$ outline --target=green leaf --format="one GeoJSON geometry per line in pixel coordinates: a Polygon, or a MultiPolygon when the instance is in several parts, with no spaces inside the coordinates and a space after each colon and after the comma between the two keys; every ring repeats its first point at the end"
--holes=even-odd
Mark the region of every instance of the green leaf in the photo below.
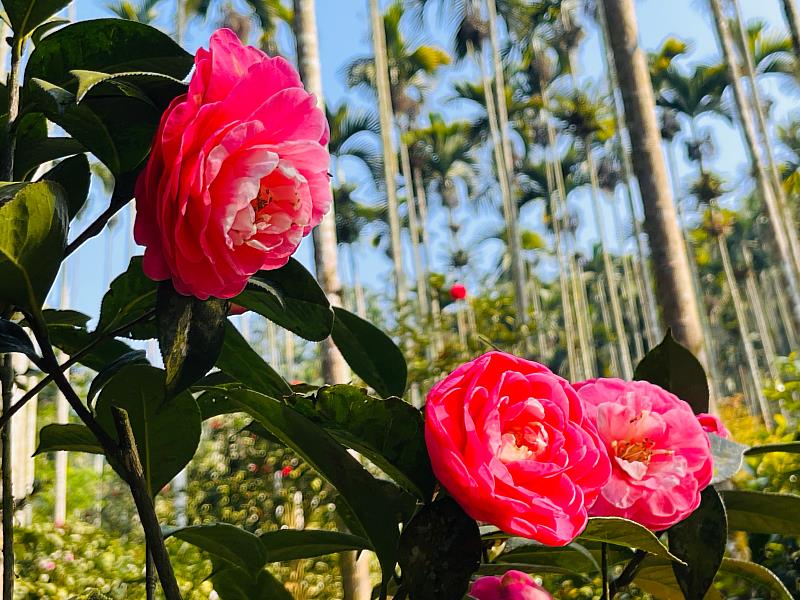
{"type": "Polygon", "coordinates": [[[241,389],[220,389],[284,443],[293,450],[335,488],[340,495],[342,502],[357,518],[379,559],[385,578],[389,577],[395,566],[398,531],[392,507],[380,482],[367,472],[362,465],[322,429],[290,407],[274,399],[251,390],[241,389]]]}
{"type": "Polygon", "coordinates": [[[332,339],[353,371],[365,382],[372,387],[383,397],[394,396],[402,397],[405,390],[407,378],[407,367],[402,352],[386,334],[367,321],[343,309],[334,307],[335,317],[332,334],[332,339]]]}
{"type": "Polygon", "coordinates": [[[50,424],[43,427],[39,433],[39,443],[33,456],[44,453],[58,451],[69,451],[84,452],[94,454],[104,454],[103,449],[95,437],[86,426],[78,424],[50,424]]]}
{"type": "Polygon", "coordinates": [[[224,339],[227,320],[228,301],[213,298],[203,301],[190,296],[183,296],[175,291],[170,281],[163,281],[158,286],[156,305],[156,317],[159,344],[166,371],[166,383],[169,396],[191,386],[213,367],[221,351],[224,339]]]}
{"type": "Polygon", "coordinates": [[[481,554],[481,540],[477,524],[452,498],[446,497],[422,508],[403,530],[399,544],[399,563],[402,570],[403,587],[410,593],[411,598],[447,600],[461,600],[467,591],[471,575],[479,568],[481,554]]]}
{"type": "Polygon", "coordinates": [[[701,364],[688,349],[677,342],[668,329],[663,341],[657,346],[648,352],[635,369],[634,380],[645,380],[664,388],[685,401],[690,405],[696,414],[708,412],[709,400],[709,392],[706,374],[701,364]]]}
{"type": "Polygon", "coordinates": [[[722,490],[720,494],[728,515],[728,529],[745,531],[756,533],[779,533],[783,535],[800,535],[800,496],[796,495],[749,491],[731,490],[722,490]]]}
{"type": "MultiPolygon", "coordinates": [[[[128,268],[111,282],[109,289],[104,296],[102,300],[98,324],[95,333],[108,333],[144,316],[147,312],[155,308],[158,284],[145,276],[142,267],[142,256],[133,256],[130,261],[128,268]]],[[[130,335],[130,330],[119,334],[126,336],[130,335]]]]}
{"type": "Polygon", "coordinates": [[[311,400],[298,396],[293,401],[295,407],[316,423],[322,426],[340,443],[359,452],[370,460],[400,485],[423,500],[431,499],[436,482],[431,467],[424,438],[424,424],[420,411],[398,398],[379,399],[367,395],[366,391],[350,385],[335,385],[321,388],[311,400]]]}
{"type": "Polygon", "coordinates": [[[29,357],[34,363],[38,363],[40,359],[29,337],[22,327],[12,321],[5,319],[0,319],[0,354],[7,353],[20,353],[29,357]]]}
{"type": "Polygon", "coordinates": [[[123,368],[128,365],[135,364],[145,365],[149,364],[146,356],[146,352],[142,350],[132,350],[109,363],[101,370],[97,374],[93,379],[87,393],[87,404],[91,405],[94,398],[111,378],[123,368]]]}
{"type": "Polygon", "coordinates": [[[25,37],[46,20],[67,6],[70,0],[3,0],[2,4],[8,16],[13,31],[16,37],[20,39],[25,37]]]}
{"type": "MultiPolygon", "coordinates": [[[[68,206],[68,216],[71,221],[85,204],[88,197],[91,177],[88,159],[84,153],[61,161],[41,177],[42,180],[54,181],[62,186],[66,193],[68,206]]],[[[52,138],[53,140],[62,138],[52,138]]]]}
{"type": "Polygon", "coordinates": [[[279,398],[293,394],[292,389],[285,380],[264,361],[261,357],[249,344],[232,323],[226,320],[223,346],[215,364],[218,368],[246,386],[269,396],[279,398]]]}
{"type": "Polygon", "coordinates": [[[680,563],[683,560],[675,556],[661,543],[656,535],[648,529],[636,522],[618,517],[590,517],[587,526],[576,541],[581,542],[585,540],[597,542],[603,542],[614,545],[646,551],[650,554],[680,563]]]}
{"type": "Polygon", "coordinates": [[[708,436],[710,441],[713,460],[714,472],[714,476],[711,483],[714,484],[727,480],[734,476],[741,469],[744,455],[748,448],[748,446],[723,438],[711,432],[708,436]]]}
{"type": "MultiPolygon", "coordinates": [[[[67,137],[48,137],[45,135],[35,139],[17,139],[14,169],[16,179],[28,179],[40,165],[62,158],[72,156],[86,151],[83,145],[75,139],[67,137]]],[[[44,176],[40,179],[47,179],[62,182],[55,178],[44,176]]],[[[70,217],[74,216],[71,210],[72,206],[72,197],[70,197],[70,217]]]]}
{"type": "Polygon", "coordinates": [[[113,91],[119,94],[132,97],[147,102],[162,111],[166,109],[172,100],[179,95],[187,92],[187,85],[178,79],[160,73],[144,72],[108,73],[76,69],[71,72],[78,81],[76,100],[79,104],[88,95],[97,89],[98,93],[107,94],[113,91]]]}
{"type": "Polygon", "coordinates": [[[292,596],[280,582],[267,570],[262,570],[257,577],[252,577],[245,571],[239,568],[226,566],[220,569],[215,569],[210,578],[217,593],[221,600],[294,600],[292,596]]]}
{"type": "Polygon", "coordinates": [[[68,221],[67,205],[64,190],[56,183],[44,181],[29,184],[19,189],[12,198],[0,206],[0,303],[6,302],[38,314],[46,296],[57,274],[63,255],[66,242],[68,221]]]}
{"type": "Polygon", "coordinates": [[[299,559],[312,558],[350,550],[372,549],[370,543],[361,537],[342,532],[310,529],[302,530],[283,529],[264,533],[259,537],[266,552],[266,562],[284,562],[299,559]]]}
{"type": "Polygon", "coordinates": [[[55,310],[49,309],[42,312],[44,321],[48,328],[49,337],[51,344],[71,356],[91,346],[91,350],[80,358],[79,363],[91,369],[99,372],[110,362],[116,360],[132,351],[131,347],[121,341],[109,338],[98,341],[99,337],[87,331],[86,327],[89,317],[77,311],[69,310],[55,310]]]}
{"type": "Polygon", "coordinates": [[[213,523],[213,524],[193,526],[165,530],[165,536],[175,537],[191,544],[234,566],[242,568],[254,578],[267,562],[267,552],[258,536],[233,525],[225,523],[213,523]]]}
{"type": "Polygon", "coordinates": [[[128,414],[151,495],[155,495],[182,470],[193,456],[199,443],[201,428],[200,410],[189,392],[180,393],[165,403],[165,372],[150,366],[128,365],[112,377],[99,394],[96,406],[97,421],[116,439],[116,432],[110,408],[116,406],[125,410],[128,414]]]}
{"type": "Polygon", "coordinates": [[[753,456],[775,452],[800,453],[800,441],[796,442],[791,442],[770,444],[751,447],[744,451],[744,456],[753,456]]]}
{"type": "Polygon", "coordinates": [[[775,594],[779,600],[792,600],[792,595],[786,588],[778,577],[770,570],[757,563],[732,559],[728,558],[724,558],[719,571],[728,574],[744,579],[761,586],[765,587],[775,594]]]}
{"type": "MultiPolygon", "coordinates": [[[[600,567],[597,560],[589,550],[581,544],[574,542],[565,547],[555,548],[522,538],[509,538],[503,552],[495,560],[503,563],[528,564],[543,567],[557,568],[561,572],[567,572],[581,574],[600,572],[600,567]]],[[[630,557],[631,553],[625,550],[624,557],[630,557]]],[[[621,553],[619,559],[624,560],[621,553]]],[[[609,564],[615,564],[616,560],[609,564]]]]}
{"type": "Polygon", "coordinates": [[[309,341],[322,341],[330,335],[333,325],[333,313],[325,294],[311,275],[297,260],[290,258],[287,264],[279,269],[267,271],[260,271],[251,277],[245,290],[231,301],[263,316],[280,326],[309,341]]]}
{"type": "Polygon", "coordinates": [[[35,77],[62,87],[76,86],[76,79],[72,71],[77,69],[113,74],[137,71],[156,72],[182,81],[193,67],[193,58],[167,35],[155,28],[141,23],[122,19],[107,18],[81,21],[65,27],[42,39],[31,55],[25,70],[25,83],[35,77]]]}
{"type": "Polygon", "coordinates": [[[718,494],[713,487],[709,486],[702,491],[700,506],[687,518],[671,527],[668,531],[669,548],[672,553],[683,560],[686,564],[673,564],[672,568],[678,582],[686,598],[703,598],[712,585],[725,553],[728,529],[725,508],[718,494]]]}
{"type": "Polygon", "coordinates": [[[51,19],[42,23],[31,32],[30,39],[34,46],[38,45],[43,38],[54,29],[70,23],[71,21],[67,19],[55,18],[51,18],[51,19]]]}

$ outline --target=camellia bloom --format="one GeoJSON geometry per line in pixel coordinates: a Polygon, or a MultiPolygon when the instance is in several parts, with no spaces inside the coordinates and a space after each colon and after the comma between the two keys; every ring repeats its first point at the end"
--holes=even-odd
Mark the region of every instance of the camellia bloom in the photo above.
{"type": "Polygon", "coordinates": [[[645,381],[626,382],[618,379],[594,379],[574,385],[592,418],[612,460],[612,475],[591,510],[592,516],[617,516],[631,519],[655,531],[663,530],[684,519],[696,509],[700,502],[700,492],[711,482],[713,467],[709,439],[687,403],[658,386],[645,381]]]}
{"type": "Polygon", "coordinates": [[[450,289],[450,293],[451,297],[455,300],[461,300],[466,298],[467,292],[466,288],[463,284],[459,283],[454,283],[450,289]]]}
{"type": "Polygon", "coordinates": [[[531,576],[523,572],[515,570],[509,570],[502,577],[496,576],[487,576],[479,578],[472,584],[468,595],[476,600],[551,600],[552,596],[543,588],[536,583],[531,576]]]}
{"type": "Polygon", "coordinates": [[[729,439],[731,436],[730,432],[721,421],[720,419],[713,415],[706,413],[700,413],[696,415],[697,419],[704,431],[715,434],[725,439],[729,439]]]}
{"type": "Polygon", "coordinates": [[[425,437],[434,472],[440,482],[471,517],[493,524],[505,531],[552,545],[565,545],[580,533],[587,523],[587,511],[610,476],[609,459],[594,427],[584,412],[579,398],[569,383],[542,365],[500,352],[490,352],[460,367],[432,388],[427,397],[425,437]]]}
{"type": "Polygon", "coordinates": [[[316,105],[314,97],[304,90],[297,71],[282,57],[270,57],[256,48],[242,45],[232,30],[222,29],[213,33],[208,50],[198,50],[188,93],[175,98],[162,117],[148,162],[138,179],[135,190],[137,213],[134,232],[137,243],[146,246],[143,263],[144,274],[155,280],[171,279],[177,292],[203,299],[210,297],[230,298],[242,291],[249,277],[259,270],[283,267],[304,236],[319,222],[330,205],[328,130],[324,114],[316,105]]]}

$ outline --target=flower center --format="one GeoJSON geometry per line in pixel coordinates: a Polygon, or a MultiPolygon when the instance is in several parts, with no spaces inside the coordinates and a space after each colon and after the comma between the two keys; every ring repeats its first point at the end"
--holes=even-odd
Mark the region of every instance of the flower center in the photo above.
{"type": "Polygon", "coordinates": [[[543,426],[539,423],[532,423],[526,425],[523,429],[505,433],[501,437],[501,443],[498,452],[498,458],[504,463],[535,458],[541,454],[547,447],[549,437],[547,432],[543,426]]]}
{"type": "Polygon", "coordinates": [[[612,441],[612,447],[617,457],[630,462],[634,461],[649,464],[651,457],[654,453],[664,453],[672,451],[658,450],[654,450],[655,442],[646,437],[644,440],[637,441],[621,440],[616,440],[612,441]]]}

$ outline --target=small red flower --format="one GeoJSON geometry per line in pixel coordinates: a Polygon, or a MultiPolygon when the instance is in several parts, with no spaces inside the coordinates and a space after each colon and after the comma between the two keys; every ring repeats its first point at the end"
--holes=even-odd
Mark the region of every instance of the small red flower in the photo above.
{"type": "Polygon", "coordinates": [[[257,465],[254,463],[249,463],[248,466],[248,471],[252,473],[255,473],[258,469],[257,465]]]}
{"type": "Polygon", "coordinates": [[[466,298],[467,292],[466,288],[463,284],[459,283],[454,283],[450,289],[450,293],[451,297],[455,300],[462,300],[466,298]]]}
{"type": "Polygon", "coordinates": [[[293,471],[292,467],[287,465],[288,466],[283,467],[281,471],[282,477],[286,477],[290,475],[293,471]]]}

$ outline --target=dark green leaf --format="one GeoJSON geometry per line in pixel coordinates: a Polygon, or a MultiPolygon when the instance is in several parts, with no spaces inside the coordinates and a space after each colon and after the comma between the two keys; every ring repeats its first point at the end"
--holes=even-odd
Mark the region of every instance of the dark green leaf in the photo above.
{"type": "Polygon", "coordinates": [[[103,454],[104,452],[99,442],[86,426],[78,424],[50,424],[43,427],[39,433],[39,442],[34,455],[56,451],[72,451],[96,454],[103,454]]]}
{"type": "Polygon", "coordinates": [[[237,567],[244,568],[254,579],[267,562],[267,553],[259,537],[238,527],[225,523],[213,523],[213,524],[193,526],[165,530],[165,536],[175,537],[191,544],[237,567]]]}
{"type": "Polygon", "coordinates": [[[669,548],[673,554],[683,560],[686,564],[672,564],[673,572],[686,598],[703,598],[712,585],[724,555],[728,529],[725,509],[719,495],[713,487],[709,486],[701,494],[701,505],[687,518],[671,527],[668,531],[669,548]]]}
{"type": "Polygon", "coordinates": [[[132,350],[107,364],[93,379],[87,393],[87,404],[91,405],[94,398],[111,378],[123,368],[128,365],[135,364],[145,365],[149,364],[146,356],[146,352],[142,350],[132,350]]]}
{"type": "Polygon", "coordinates": [[[170,281],[165,281],[158,285],[156,304],[156,316],[159,344],[166,371],[167,394],[171,395],[188,388],[203,376],[214,366],[222,348],[227,320],[228,301],[213,298],[203,301],[190,296],[183,296],[175,291],[170,281]]]}
{"type": "Polygon", "coordinates": [[[405,390],[407,377],[407,367],[402,352],[386,334],[367,321],[343,309],[334,307],[335,318],[332,334],[332,339],[353,371],[365,382],[372,387],[383,397],[394,396],[402,397],[405,390]]]}
{"type": "Polygon", "coordinates": [[[725,490],[720,493],[728,515],[728,525],[730,530],[740,530],[755,533],[779,533],[783,535],[800,535],[800,496],[796,495],[749,491],[731,490],[725,490]]]}
{"type": "Polygon", "coordinates": [[[67,203],[64,191],[57,183],[43,181],[28,184],[18,190],[11,199],[0,205],[0,295],[0,301],[15,305],[38,314],[42,304],[58,272],[66,243],[68,222],[67,203]]]}
{"type": "Polygon", "coordinates": [[[76,99],[79,104],[88,94],[93,93],[96,88],[99,94],[110,94],[115,91],[116,94],[128,96],[144,101],[163,111],[175,97],[187,91],[187,85],[179,80],[164,74],[147,72],[132,72],[112,74],[94,71],[80,70],[73,70],[72,73],[78,80],[76,99]]]}
{"type": "Polygon", "coordinates": [[[85,204],[88,196],[91,178],[89,162],[85,154],[80,154],[61,161],[40,178],[44,180],[54,181],[61,185],[66,192],[68,205],[68,214],[70,220],[74,218],[85,204]]]}
{"type": "Polygon", "coordinates": [[[366,391],[348,384],[320,388],[312,402],[302,397],[297,397],[294,402],[297,409],[325,429],[342,444],[359,452],[373,462],[400,485],[424,500],[430,499],[436,483],[431,467],[424,438],[424,425],[420,411],[398,398],[379,399],[367,395],[366,391]]]}
{"type": "Polygon", "coordinates": [[[225,393],[285,444],[292,449],[324,478],[336,488],[343,502],[358,519],[371,545],[376,550],[385,578],[393,571],[396,560],[396,548],[398,536],[397,523],[394,519],[394,510],[382,486],[359,462],[321,428],[285,404],[251,390],[241,389],[220,389],[225,393]]]}
{"type": "MultiPolygon", "coordinates": [[[[565,547],[557,548],[550,547],[530,540],[519,538],[510,538],[506,544],[504,551],[496,560],[504,563],[529,564],[539,566],[555,567],[562,571],[581,574],[600,572],[600,567],[596,559],[589,550],[582,545],[574,542],[565,547]]],[[[630,557],[630,552],[626,551],[625,555],[630,557]]]]}
{"type": "Polygon", "coordinates": [[[634,379],[648,381],[669,391],[688,403],[696,414],[708,412],[709,400],[709,392],[707,379],[704,369],[700,363],[689,350],[677,342],[672,336],[671,331],[667,331],[664,340],[647,354],[637,366],[634,375],[634,379]]]}
{"type": "Polygon", "coordinates": [[[215,569],[210,578],[221,600],[293,600],[292,596],[278,580],[266,570],[262,570],[257,577],[252,577],[241,568],[225,566],[220,569],[215,569]]]}
{"type": "MultiPolygon", "coordinates": [[[[73,138],[63,137],[51,137],[44,136],[34,140],[18,140],[15,156],[15,176],[19,179],[29,178],[40,165],[65,157],[69,157],[86,151],[82,144],[73,138]]],[[[74,216],[72,210],[73,200],[70,195],[70,217],[74,216]]],[[[40,178],[62,182],[57,178],[44,176],[40,178]]]]}
{"type": "Polygon", "coordinates": [[[765,587],[775,594],[779,600],[792,600],[792,595],[786,588],[778,577],[770,570],[760,565],[753,562],[724,558],[720,568],[720,572],[732,575],[736,577],[744,579],[761,586],[765,587]]]}
{"type": "Polygon", "coordinates": [[[116,406],[127,411],[151,494],[156,494],[183,469],[193,456],[199,443],[201,428],[201,418],[199,409],[192,396],[188,392],[180,393],[165,403],[165,372],[154,367],[139,365],[128,365],[112,377],[99,394],[96,406],[97,419],[109,433],[115,436],[115,429],[110,408],[116,406]]]}
{"type": "Polygon", "coordinates": [[[43,38],[57,28],[70,23],[69,19],[53,18],[44,22],[33,30],[30,36],[31,41],[34,46],[38,45],[43,38]]]}
{"type": "Polygon", "coordinates": [[[272,397],[280,398],[292,394],[292,390],[283,378],[273,370],[249,344],[231,322],[227,321],[225,325],[224,342],[215,366],[248,387],[272,397]]]}
{"type": "Polygon", "coordinates": [[[481,556],[481,540],[477,524],[453,499],[446,497],[422,508],[404,529],[399,542],[399,563],[402,570],[403,587],[408,591],[412,600],[423,600],[435,598],[439,600],[461,600],[467,591],[471,575],[478,569],[481,556]]]}
{"type": "Polygon", "coordinates": [[[18,324],[6,319],[0,319],[0,354],[5,353],[20,353],[26,355],[34,362],[38,362],[40,359],[30,339],[25,331],[18,324]]]}
{"type": "Polygon", "coordinates": [[[349,550],[371,549],[368,540],[349,534],[335,531],[282,529],[265,533],[260,536],[261,541],[266,552],[266,562],[284,562],[292,560],[317,557],[349,550]]]}
{"type": "Polygon", "coordinates": [[[24,38],[42,23],[68,5],[70,0],[3,0],[2,4],[8,16],[13,32],[17,38],[24,38]]]}
{"type": "Polygon", "coordinates": [[[744,451],[745,456],[752,456],[775,452],[800,453],[800,441],[796,442],[791,442],[770,444],[751,447],[744,451]]]}
{"type": "Polygon", "coordinates": [[[715,434],[708,434],[711,445],[714,469],[714,476],[711,483],[714,484],[727,480],[734,476],[741,469],[744,454],[748,448],[748,446],[723,438],[715,434]]]}
{"type": "Polygon", "coordinates": [[[81,21],[65,27],[41,40],[30,57],[25,72],[25,82],[35,77],[62,87],[76,86],[76,77],[70,72],[77,69],[113,74],[135,71],[154,72],[182,80],[189,72],[193,64],[192,56],[184,50],[167,35],[155,28],[133,21],[109,18],[81,21]]]}
{"type": "Polygon", "coordinates": [[[260,314],[282,327],[310,341],[321,341],[330,335],[333,325],[333,314],[326,296],[310,273],[296,260],[290,258],[287,264],[278,270],[260,271],[251,278],[245,290],[231,301],[260,314]]]}
{"type": "Polygon", "coordinates": [[[585,540],[597,542],[603,542],[613,545],[623,546],[628,548],[642,550],[657,556],[680,563],[681,559],[672,554],[659,540],[653,532],[636,522],[618,517],[591,517],[586,528],[576,540],[580,542],[585,540]]]}
{"type": "MultiPolygon", "coordinates": [[[[149,311],[155,309],[158,284],[144,275],[142,268],[142,256],[135,256],[131,258],[128,269],[112,281],[109,290],[104,296],[102,301],[98,325],[95,331],[99,333],[107,333],[115,330],[142,317],[149,311]]],[[[129,336],[131,331],[123,331],[120,335],[129,336]]]]}
{"type": "Polygon", "coordinates": [[[79,312],[71,310],[55,310],[49,309],[42,312],[44,321],[47,325],[51,344],[71,356],[76,354],[91,346],[91,350],[80,358],[79,363],[89,368],[99,372],[110,362],[116,360],[132,351],[131,347],[120,341],[113,339],[104,339],[98,342],[99,337],[87,331],[86,327],[89,317],[79,312]]]}

